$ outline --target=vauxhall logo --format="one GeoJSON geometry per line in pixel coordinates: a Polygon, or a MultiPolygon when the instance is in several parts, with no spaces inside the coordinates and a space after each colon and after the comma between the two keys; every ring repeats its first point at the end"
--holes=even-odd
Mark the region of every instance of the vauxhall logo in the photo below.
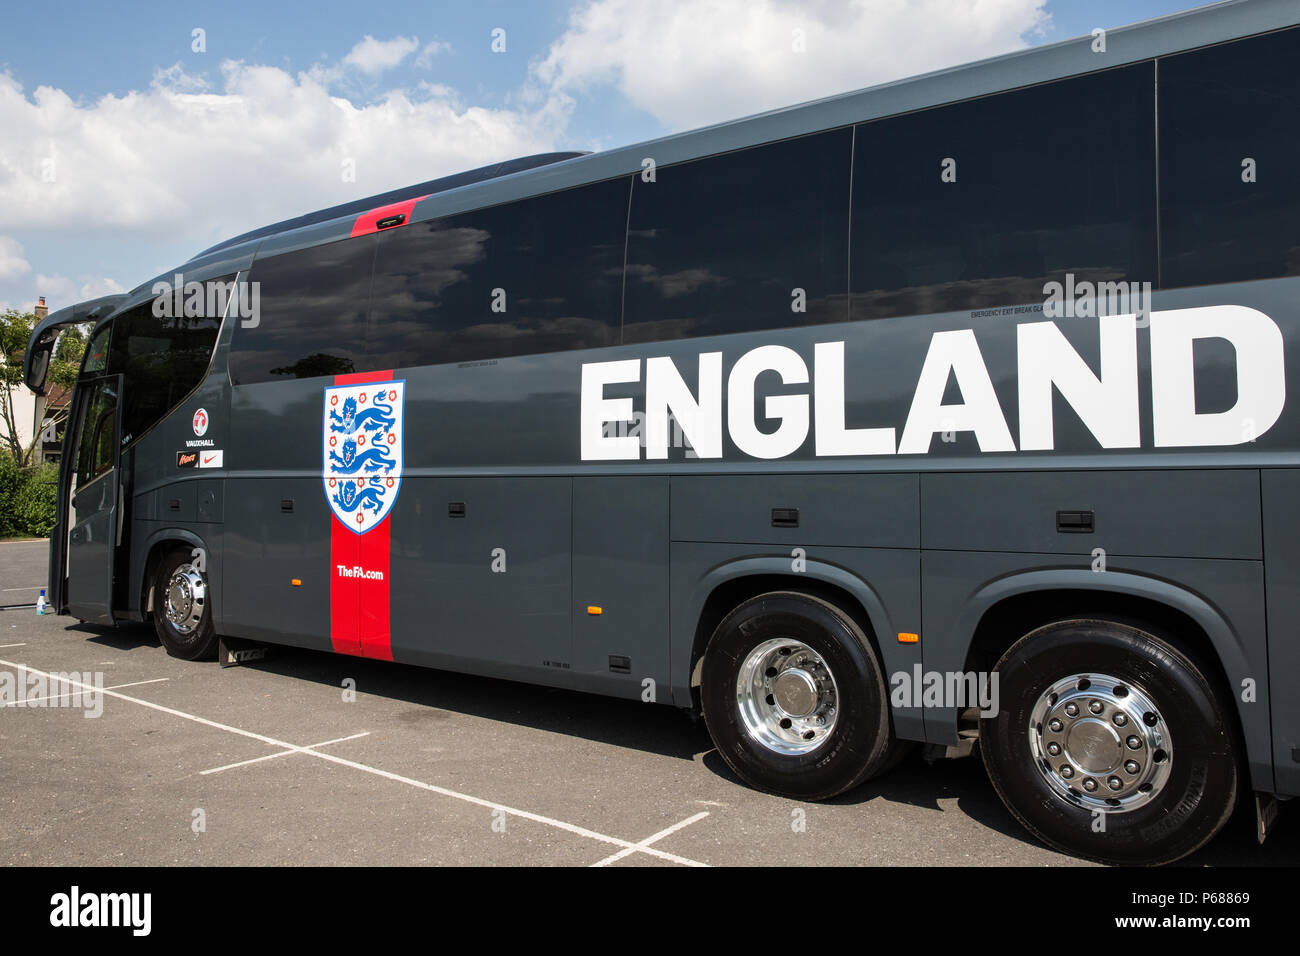
{"type": "MultiPolygon", "coordinates": [[[[1256,309],[1234,305],[1150,312],[1149,323],[1134,313],[1099,317],[1100,374],[1095,374],[1053,321],[1037,321],[1016,326],[1019,444],[1013,439],[973,329],[933,332],[900,435],[895,424],[848,428],[845,413],[846,352],[844,341],[815,343],[811,371],[800,353],[781,345],[764,345],[741,355],[725,375],[727,436],[742,453],[760,459],[780,459],[798,452],[812,432],[817,457],[929,454],[934,434],[972,432],[982,452],[1054,450],[1053,389],[1070,405],[1103,449],[1140,448],[1138,326],[1149,324],[1151,397],[1154,447],[1230,446],[1252,441],[1276,424],[1285,404],[1283,337],[1274,320],[1256,309]],[[1236,354],[1236,401],[1223,411],[1197,411],[1193,344],[1202,339],[1226,339],[1236,354]],[[761,415],[778,426],[761,431],[753,413],[756,381],[764,373],[775,373],[785,386],[811,386],[810,391],[766,396],[761,415]],[[956,379],[962,402],[942,403],[949,380],[956,379]]],[[[582,365],[580,429],[582,461],[666,460],[671,427],[678,427],[699,460],[723,457],[724,371],[721,351],[698,355],[698,389],[693,393],[669,357],[630,359],[582,365]],[[631,397],[606,397],[606,391],[643,381],[645,408],[637,411],[631,397]],[[644,417],[644,436],[620,434],[610,426],[644,417]]]]}

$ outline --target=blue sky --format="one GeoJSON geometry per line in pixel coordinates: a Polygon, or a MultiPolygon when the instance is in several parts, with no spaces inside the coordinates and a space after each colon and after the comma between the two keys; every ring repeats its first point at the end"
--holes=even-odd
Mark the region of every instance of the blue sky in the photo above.
{"type": "Polygon", "coordinates": [[[684,0],[481,0],[475,3],[223,2],[218,3],[43,3],[7,7],[0,42],[0,306],[28,307],[43,293],[54,307],[143,282],[220,238],[276,219],[503,158],[553,148],[606,148],[933,69],[1188,9],[1192,0],[684,0]],[[792,56],[789,37],[803,30],[808,56],[792,56]],[[495,28],[505,29],[505,52],[491,50],[495,28]],[[193,51],[193,30],[203,29],[205,51],[193,51]],[[340,171],[351,160],[354,180],[340,171]]]}

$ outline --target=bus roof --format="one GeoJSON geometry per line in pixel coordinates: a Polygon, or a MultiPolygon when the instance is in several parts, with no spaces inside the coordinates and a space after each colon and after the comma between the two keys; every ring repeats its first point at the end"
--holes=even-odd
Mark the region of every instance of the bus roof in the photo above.
{"type": "MultiPolygon", "coordinates": [[[[521,158],[326,209],[247,233],[222,243],[191,259],[186,268],[204,272],[231,269],[229,264],[348,238],[358,214],[389,203],[424,196],[409,214],[410,222],[434,219],[639,172],[647,157],[660,167],[740,149],[1107,69],[1300,24],[1300,6],[1293,0],[1224,0],[1203,7],[1105,31],[1104,50],[1096,50],[1096,35],[1091,34],[765,112],[624,147],[593,153],[553,153],[521,158]]],[[[147,282],[131,294],[132,304],[143,295],[147,282]]]]}
{"type": "Polygon", "coordinates": [[[192,258],[197,259],[237,245],[301,227],[338,218],[353,217],[369,210],[416,197],[433,194],[583,155],[580,151],[535,154],[491,164],[406,187],[337,205],[265,226],[239,235],[204,250],[192,258]]]}

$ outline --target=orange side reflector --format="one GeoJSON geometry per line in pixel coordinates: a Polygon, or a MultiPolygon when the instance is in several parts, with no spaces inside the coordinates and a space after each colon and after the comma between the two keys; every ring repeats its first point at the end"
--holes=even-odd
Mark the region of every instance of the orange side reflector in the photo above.
{"type": "Polygon", "coordinates": [[[293,578],[295,579],[291,579],[291,586],[298,587],[302,585],[301,579],[293,578]]]}
{"type": "Polygon", "coordinates": [[[897,636],[899,643],[903,643],[910,644],[919,642],[919,635],[915,633],[899,632],[897,636]]]}
{"type": "Polygon", "coordinates": [[[587,613],[590,615],[600,615],[604,612],[602,608],[598,606],[587,606],[587,613]]]}

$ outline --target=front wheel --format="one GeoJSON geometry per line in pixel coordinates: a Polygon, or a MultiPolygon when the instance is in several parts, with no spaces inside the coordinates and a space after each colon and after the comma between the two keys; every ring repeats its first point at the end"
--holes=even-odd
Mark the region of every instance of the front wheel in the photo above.
{"type": "Polygon", "coordinates": [[[981,721],[980,745],[987,771],[1001,799],[1015,817],[1039,839],[1058,850],[1106,863],[1156,865],[1172,862],[1202,847],[1224,826],[1234,808],[1239,783],[1229,714],[1203,670],[1187,655],[1160,637],[1139,628],[1107,621],[1079,619],[1054,622],[1029,633],[1010,648],[997,665],[1000,699],[997,713],[981,721]]]}
{"type": "Polygon", "coordinates": [[[153,620],[159,640],[170,655],[186,660],[205,660],[216,656],[218,638],[215,633],[206,576],[192,561],[189,551],[177,549],[164,556],[156,573],[153,607],[153,620]]]}
{"type": "Polygon", "coordinates": [[[797,592],[771,592],[745,602],[722,621],[708,644],[703,662],[701,700],[705,723],[721,756],[736,774],[755,788],[795,799],[823,800],[849,789],[891,766],[903,748],[892,736],[885,678],[874,652],[861,628],[847,614],[828,602],[797,592]]]}

